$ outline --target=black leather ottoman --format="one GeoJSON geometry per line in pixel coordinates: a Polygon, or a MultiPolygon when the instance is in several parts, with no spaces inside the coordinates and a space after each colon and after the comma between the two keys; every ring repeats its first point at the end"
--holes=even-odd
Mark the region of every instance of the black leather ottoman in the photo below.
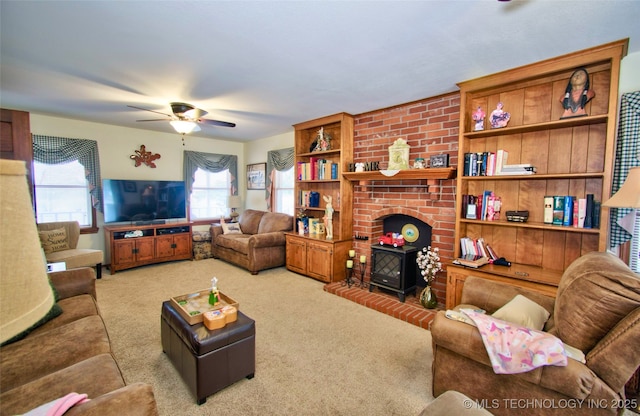
{"type": "Polygon", "coordinates": [[[250,379],[254,377],[255,367],[255,321],[238,311],[237,320],[220,329],[210,331],[201,323],[190,326],[173,307],[168,300],[162,303],[161,322],[161,330],[162,348],[196,398],[198,405],[205,403],[208,396],[246,377],[250,379]]]}

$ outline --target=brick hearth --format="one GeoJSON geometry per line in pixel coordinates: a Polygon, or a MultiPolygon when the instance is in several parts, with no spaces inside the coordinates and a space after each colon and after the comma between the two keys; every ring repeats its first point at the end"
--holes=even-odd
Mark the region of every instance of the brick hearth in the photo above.
{"type": "Polygon", "coordinates": [[[329,283],[324,286],[324,290],[328,292],[339,296],[388,315],[425,329],[428,329],[430,323],[433,319],[437,311],[426,309],[420,304],[418,298],[413,295],[407,295],[404,303],[400,302],[396,294],[384,292],[377,288],[371,293],[368,288],[362,288],[354,286],[350,288],[342,282],[329,283]]]}

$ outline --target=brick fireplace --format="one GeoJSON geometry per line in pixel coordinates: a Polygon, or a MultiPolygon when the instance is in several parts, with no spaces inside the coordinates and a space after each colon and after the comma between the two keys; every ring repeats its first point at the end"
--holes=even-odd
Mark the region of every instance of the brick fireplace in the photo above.
{"type": "MultiPolygon", "coordinates": [[[[388,148],[397,138],[404,138],[411,147],[410,155],[411,165],[416,157],[422,157],[428,160],[431,155],[449,154],[451,166],[457,164],[459,108],[459,93],[453,93],[375,111],[356,116],[354,131],[354,162],[380,162],[380,169],[385,169],[388,161],[388,148]]],[[[383,232],[384,218],[399,214],[419,219],[432,227],[431,243],[439,248],[442,261],[446,264],[453,259],[455,211],[455,179],[438,181],[427,189],[423,187],[424,182],[408,180],[399,182],[376,183],[377,187],[371,188],[354,183],[353,228],[355,235],[368,237],[368,240],[354,240],[354,250],[368,257],[367,266],[371,264],[371,246],[383,232]]],[[[440,306],[444,308],[446,282],[445,274],[441,273],[433,284],[440,306]]],[[[366,277],[371,274],[367,269],[366,277]]]]}

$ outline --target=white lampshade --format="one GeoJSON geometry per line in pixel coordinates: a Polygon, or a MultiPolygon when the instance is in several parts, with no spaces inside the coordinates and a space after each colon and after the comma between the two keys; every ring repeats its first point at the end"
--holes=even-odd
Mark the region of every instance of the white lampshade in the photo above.
{"type": "Polygon", "coordinates": [[[183,120],[173,120],[169,122],[177,132],[181,134],[188,134],[192,132],[197,131],[196,132],[201,130],[197,123],[193,121],[183,120]]]}
{"type": "Polygon", "coordinates": [[[238,195],[232,195],[228,197],[228,207],[233,209],[237,208],[241,208],[242,204],[241,197],[238,195]]]}
{"type": "Polygon", "coordinates": [[[617,193],[601,205],[608,207],[625,208],[631,208],[640,209],[640,167],[634,167],[629,170],[628,175],[624,183],[617,193]]]}

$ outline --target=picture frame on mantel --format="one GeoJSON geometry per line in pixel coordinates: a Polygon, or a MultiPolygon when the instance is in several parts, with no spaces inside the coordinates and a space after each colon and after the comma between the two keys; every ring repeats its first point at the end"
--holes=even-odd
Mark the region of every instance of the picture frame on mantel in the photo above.
{"type": "Polygon", "coordinates": [[[262,190],[266,189],[266,163],[257,163],[255,164],[248,164],[246,172],[247,184],[247,190],[262,190]]]}
{"type": "Polygon", "coordinates": [[[430,167],[433,168],[444,168],[449,167],[449,155],[447,154],[442,154],[440,155],[432,155],[430,158],[430,167]]]}

